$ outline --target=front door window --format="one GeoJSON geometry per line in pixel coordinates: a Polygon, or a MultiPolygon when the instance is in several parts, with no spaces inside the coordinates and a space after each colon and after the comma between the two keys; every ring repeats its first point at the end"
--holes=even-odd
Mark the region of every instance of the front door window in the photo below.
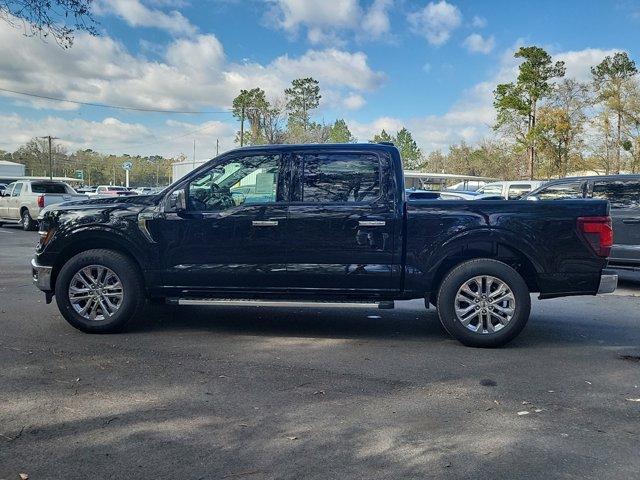
{"type": "Polygon", "coordinates": [[[190,182],[187,188],[187,202],[189,210],[201,212],[217,212],[243,205],[257,205],[275,203],[278,199],[278,186],[281,175],[281,164],[279,155],[257,155],[230,159],[225,163],[217,165],[207,170],[190,182]]]}

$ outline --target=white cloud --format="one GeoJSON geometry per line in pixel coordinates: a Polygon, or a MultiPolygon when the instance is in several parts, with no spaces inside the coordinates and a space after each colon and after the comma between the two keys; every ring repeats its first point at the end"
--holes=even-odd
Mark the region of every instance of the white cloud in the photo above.
{"type": "Polygon", "coordinates": [[[471,22],[471,26],[475,28],[482,28],[486,27],[488,22],[487,21],[484,17],[476,15],[477,16],[474,16],[471,22]]]}
{"type": "Polygon", "coordinates": [[[474,33],[465,38],[463,44],[467,49],[467,50],[473,53],[479,53],[488,54],[492,51],[495,46],[495,40],[494,36],[490,36],[485,38],[481,35],[477,33],[474,33]]]}
{"type": "Polygon", "coordinates": [[[392,135],[402,128],[406,124],[400,119],[389,117],[380,117],[370,122],[360,122],[352,120],[347,121],[349,128],[358,141],[362,142],[366,142],[372,139],[374,135],[380,133],[383,129],[388,133],[392,135]]]}
{"type": "MultiPolygon", "coordinates": [[[[412,132],[418,144],[426,153],[438,149],[447,150],[450,145],[462,141],[473,143],[492,135],[491,127],[495,122],[495,111],[493,105],[493,92],[497,84],[514,81],[518,73],[519,60],[514,58],[514,53],[522,44],[522,40],[518,40],[512,47],[504,51],[494,72],[486,79],[477,83],[462,93],[459,99],[444,113],[422,117],[404,118],[382,117],[367,123],[357,122],[348,122],[352,131],[360,140],[367,140],[384,128],[392,134],[404,125],[412,132]]],[[[590,80],[590,67],[599,63],[606,56],[620,50],[609,50],[589,48],[579,51],[551,52],[554,60],[562,60],[566,62],[567,76],[583,81],[590,80]]]]}
{"type": "Polygon", "coordinates": [[[268,0],[271,6],[267,15],[266,23],[270,25],[275,24],[295,37],[301,29],[306,29],[307,39],[313,44],[327,44],[333,46],[344,45],[342,35],[345,31],[354,32],[359,39],[379,39],[390,33],[389,9],[393,6],[394,0],[374,0],[368,9],[361,6],[359,0],[326,0],[320,1],[298,0],[268,0]]]}
{"type": "Polygon", "coordinates": [[[271,63],[272,67],[284,76],[292,79],[304,76],[311,76],[329,85],[338,85],[345,86],[358,90],[372,90],[376,88],[384,81],[385,75],[379,72],[375,72],[368,66],[366,54],[361,52],[351,53],[335,49],[327,49],[322,51],[311,50],[300,57],[293,59],[286,55],[278,58],[271,63]]]}
{"type": "Polygon", "coordinates": [[[197,32],[197,28],[185,17],[178,10],[172,10],[168,13],[158,9],[146,7],[140,0],[100,0],[94,7],[94,11],[100,15],[112,14],[118,16],[131,26],[136,27],[148,27],[161,29],[175,35],[193,35],[197,32]]]}
{"type": "MultiPolygon", "coordinates": [[[[337,49],[311,50],[298,57],[282,56],[267,64],[253,63],[233,63],[226,60],[223,47],[214,35],[198,35],[194,38],[174,40],[167,48],[163,60],[153,61],[132,54],[121,44],[107,36],[95,37],[82,33],[78,34],[73,49],[63,50],[56,46],[26,38],[13,28],[0,29],[0,87],[74,100],[163,109],[216,109],[229,107],[232,100],[242,88],[262,87],[270,97],[281,95],[284,88],[295,78],[311,76],[319,80],[324,92],[334,91],[341,94],[374,90],[384,81],[385,75],[370,68],[366,54],[359,52],[349,52],[337,49]]],[[[56,104],[48,102],[50,106],[71,108],[70,104],[56,104]]]]}
{"type": "Polygon", "coordinates": [[[445,43],[449,40],[452,31],[459,27],[462,21],[462,15],[458,7],[443,0],[436,2],[431,2],[422,9],[408,15],[408,20],[414,33],[418,34],[426,38],[429,43],[433,45],[441,45],[445,43]]]}
{"type": "Polygon", "coordinates": [[[364,33],[369,35],[373,38],[379,38],[389,33],[390,29],[389,9],[393,6],[393,0],[375,0],[363,18],[362,25],[362,29],[364,33]]]}
{"type": "Polygon", "coordinates": [[[343,103],[346,108],[350,110],[357,110],[363,107],[366,103],[365,99],[361,95],[352,93],[348,95],[348,96],[344,98],[343,103]]]}
{"type": "Polygon", "coordinates": [[[553,55],[554,60],[560,60],[565,62],[566,72],[566,76],[583,82],[591,80],[591,73],[590,68],[598,64],[607,56],[612,56],[617,52],[624,51],[619,49],[612,49],[606,50],[594,48],[589,48],[579,51],[571,51],[563,52],[553,55]]]}
{"type": "Polygon", "coordinates": [[[0,148],[12,152],[20,145],[43,132],[59,137],[57,141],[72,152],[78,149],[90,148],[105,153],[124,153],[146,155],[158,154],[167,157],[175,157],[183,152],[191,159],[194,139],[196,143],[196,159],[207,159],[215,156],[216,140],[220,141],[220,152],[237,147],[234,143],[236,125],[227,122],[209,121],[197,124],[170,120],[153,131],[139,123],[124,122],[114,117],[107,117],[100,121],[93,121],[81,119],[67,119],[51,116],[36,120],[26,119],[16,114],[0,115],[0,130],[3,134],[0,138],[0,148]]]}

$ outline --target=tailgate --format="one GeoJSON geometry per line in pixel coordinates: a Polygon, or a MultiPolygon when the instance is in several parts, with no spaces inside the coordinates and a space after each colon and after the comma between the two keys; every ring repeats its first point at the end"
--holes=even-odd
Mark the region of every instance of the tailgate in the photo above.
{"type": "Polygon", "coordinates": [[[85,195],[71,194],[41,194],[44,198],[44,206],[47,206],[61,203],[71,201],[85,200],[89,198],[85,195]]]}

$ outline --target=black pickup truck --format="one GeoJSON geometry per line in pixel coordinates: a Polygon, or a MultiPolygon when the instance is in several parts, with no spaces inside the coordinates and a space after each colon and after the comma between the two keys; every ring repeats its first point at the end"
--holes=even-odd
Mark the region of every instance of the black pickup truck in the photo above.
{"type": "Polygon", "coordinates": [[[424,298],[426,306],[435,305],[444,328],[464,344],[474,346],[499,346],[514,338],[524,328],[530,313],[530,292],[538,292],[541,298],[608,293],[616,288],[617,276],[605,270],[613,238],[608,202],[600,200],[577,200],[542,202],[516,201],[473,201],[432,199],[407,201],[399,151],[391,144],[342,144],[338,145],[284,145],[251,147],[230,151],[201,166],[157,195],[100,199],[67,203],[46,209],[40,216],[40,240],[32,266],[34,281],[50,302],[54,294],[61,313],[73,326],[87,332],[119,331],[138,313],[146,300],[179,305],[287,305],[293,302],[334,306],[377,304],[381,308],[393,308],[395,300],[424,298]]]}

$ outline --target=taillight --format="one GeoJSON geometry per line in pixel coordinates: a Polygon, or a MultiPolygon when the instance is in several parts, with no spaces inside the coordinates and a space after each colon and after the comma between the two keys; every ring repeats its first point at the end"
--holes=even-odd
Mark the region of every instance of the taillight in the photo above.
{"type": "Polygon", "coordinates": [[[39,208],[44,208],[45,204],[45,202],[44,195],[39,195],[37,198],[37,204],[39,208]]]}
{"type": "Polygon", "coordinates": [[[611,217],[606,216],[604,217],[580,217],[577,219],[578,223],[578,228],[594,251],[598,256],[609,257],[613,243],[613,231],[611,217]]]}

